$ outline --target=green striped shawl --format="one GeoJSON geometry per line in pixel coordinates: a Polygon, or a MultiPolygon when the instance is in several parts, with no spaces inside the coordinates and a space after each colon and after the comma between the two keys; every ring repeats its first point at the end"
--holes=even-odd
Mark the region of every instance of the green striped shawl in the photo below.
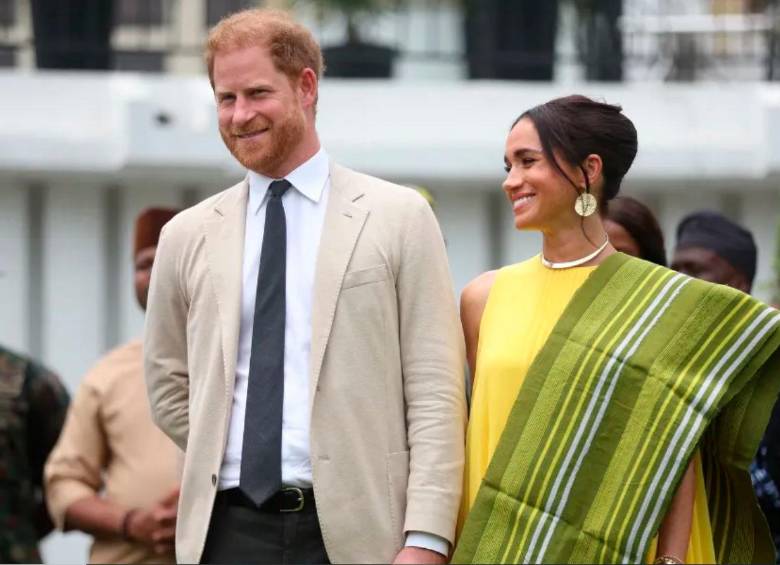
{"type": "Polygon", "coordinates": [[[563,563],[619,563],[642,562],[694,450],[701,448],[716,552],[719,562],[773,562],[774,553],[766,524],[757,507],[747,472],[780,387],[780,313],[736,290],[706,283],[622,254],[613,255],[594,271],[575,295],[528,372],[465,525],[453,559],[456,563],[542,562],[563,563]]]}

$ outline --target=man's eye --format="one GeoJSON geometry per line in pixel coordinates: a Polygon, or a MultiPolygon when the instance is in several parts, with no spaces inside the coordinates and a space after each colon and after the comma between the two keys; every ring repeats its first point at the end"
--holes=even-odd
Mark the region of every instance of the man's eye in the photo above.
{"type": "Polygon", "coordinates": [[[511,166],[508,164],[504,164],[504,170],[507,174],[508,173],[511,171],[511,166]]]}
{"type": "Polygon", "coordinates": [[[528,167],[532,165],[536,160],[536,159],[529,158],[525,158],[521,161],[523,165],[523,166],[528,167]]]}

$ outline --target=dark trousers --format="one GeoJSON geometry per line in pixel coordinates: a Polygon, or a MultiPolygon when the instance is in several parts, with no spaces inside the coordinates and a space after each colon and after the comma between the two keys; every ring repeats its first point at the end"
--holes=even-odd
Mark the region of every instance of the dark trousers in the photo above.
{"type": "Polygon", "coordinates": [[[300,512],[274,512],[264,511],[242,504],[238,504],[218,492],[213,511],[201,563],[227,564],[231,563],[264,564],[329,563],[314,504],[308,504],[300,512]]]}

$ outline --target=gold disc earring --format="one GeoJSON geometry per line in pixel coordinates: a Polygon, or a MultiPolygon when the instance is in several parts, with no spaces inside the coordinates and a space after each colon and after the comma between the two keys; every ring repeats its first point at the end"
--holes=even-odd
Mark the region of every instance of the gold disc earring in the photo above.
{"type": "Polygon", "coordinates": [[[588,217],[595,213],[598,207],[597,199],[589,191],[580,193],[575,202],[575,212],[582,217],[588,217]]]}

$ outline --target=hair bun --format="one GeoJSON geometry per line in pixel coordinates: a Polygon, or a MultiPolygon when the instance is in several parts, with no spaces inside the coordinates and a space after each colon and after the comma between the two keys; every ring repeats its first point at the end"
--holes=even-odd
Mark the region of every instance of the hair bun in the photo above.
{"type": "Polygon", "coordinates": [[[606,202],[618,194],[621,182],[633,163],[638,150],[637,132],[633,123],[623,112],[621,106],[595,101],[580,94],[555,99],[526,111],[515,122],[527,117],[535,124],[546,157],[563,173],[554,156],[557,152],[569,163],[576,166],[583,162],[588,155],[597,154],[602,158],[604,182],[602,198],[606,202]]]}

